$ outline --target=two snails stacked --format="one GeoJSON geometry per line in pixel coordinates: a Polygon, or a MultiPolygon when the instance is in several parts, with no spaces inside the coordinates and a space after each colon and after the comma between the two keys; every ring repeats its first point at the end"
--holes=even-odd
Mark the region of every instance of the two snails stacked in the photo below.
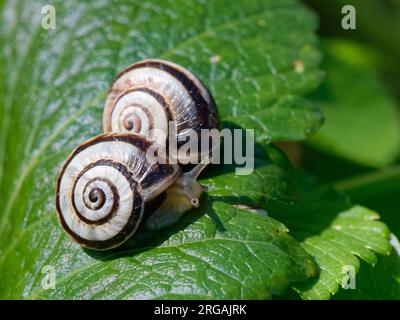
{"type": "MultiPolygon", "coordinates": [[[[144,219],[148,228],[158,229],[176,222],[184,212],[198,206],[203,187],[195,180],[207,164],[199,162],[190,172],[183,172],[180,164],[161,157],[164,152],[147,152],[156,145],[158,151],[168,149],[169,124],[173,121],[173,131],[179,143],[189,130],[199,133],[201,129],[219,128],[218,114],[213,98],[200,80],[187,70],[170,62],[159,60],[145,60],[132,65],[119,74],[113,82],[105,104],[103,116],[103,134],[95,137],[81,144],[71,153],[62,167],[56,186],[56,206],[60,222],[65,231],[77,242],[85,247],[100,250],[111,249],[121,244],[134,234],[144,219]]],[[[184,162],[199,160],[208,155],[198,153],[188,155],[184,162]]]]}

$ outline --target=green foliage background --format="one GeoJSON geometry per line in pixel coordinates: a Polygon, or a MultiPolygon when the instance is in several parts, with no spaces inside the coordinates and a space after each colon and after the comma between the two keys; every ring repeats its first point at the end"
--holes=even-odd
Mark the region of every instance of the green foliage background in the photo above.
{"type": "Polygon", "coordinates": [[[55,31],[41,28],[42,8],[48,1],[0,0],[0,298],[15,299],[319,299],[400,299],[399,255],[400,249],[396,236],[400,234],[397,199],[400,194],[399,149],[400,145],[399,76],[400,41],[392,30],[399,29],[400,5],[398,1],[305,1],[290,0],[126,1],[53,1],[57,16],[55,31]],[[150,57],[171,60],[188,68],[204,81],[215,97],[224,127],[255,128],[256,146],[255,172],[248,176],[236,176],[233,166],[221,165],[209,168],[200,181],[208,188],[199,208],[190,212],[176,225],[156,233],[143,230],[119,249],[104,253],[85,250],[68,239],[58,224],[53,201],[55,180],[62,162],[73,148],[86,139],[101,132],[101,112],[109,84],[117,72],[135,61],[150,57]],[[357,30],[342,30],[340,9],[345,4],[353,4],[357,11],[357,30]],[[44,266],[53,266],[56,273],[56,288],[43,289],[44,266]],[[349,282],[347,270],[354,270],[356,288],[343,290],[342,285],[349,282]]]}

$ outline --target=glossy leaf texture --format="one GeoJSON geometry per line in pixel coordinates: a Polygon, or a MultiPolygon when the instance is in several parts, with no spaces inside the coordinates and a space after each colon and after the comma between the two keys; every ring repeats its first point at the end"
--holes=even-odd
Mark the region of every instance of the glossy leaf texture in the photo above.
{"type": "Polygon", "coordinates": [[[321,79],[321,72],[318,68],[320,57],[314,32],[317,24],[314,15],[296,0],[210,1],[176,1],[161,2],[134,1],[53,2],[56,13],[56,30],[44,30],[41,23],[44,1],[1,1],[0,50],[0,69],[2,80],[0,86],[1,127],[0,152],[0,297],[5,298],[265,298],[282,293],[289,284],[316,275],[316,267],[312,260],[281,224],[268,217],[239,208],[234,204],[261,205],[269,198],[284,202],[293,200],[293,188],[286,161],[275,148],[263,148],[265,152],[257,157],[255,172],[246,177],[235,176],[231,166],[213,167],[201,181],[210,188],[199,210],[190,213],[178,224],[140,242],[128,243],[118,252],[98,254],[83,250],[65,236],[56,220],[53,198],[55,181],[62,162],[73,148],[101,130],[101,113],[108,87],[117,72],[135,61],[149,57],[167,59],[183,65],[199,76],[211,90],[217,102],[224,125],[256,129],[256,141],[263,142],[277,139],[300,140],[318,128],[322,121],[321,112],[300,97],[317,87],[321,79]],[[44,290],[45,266],[53,267],[56,274],[56,289],[44,290]],[[289,130],[283,121],[291,123],[289,130]]]}
{"type": "Polygon", "coordinates": [[[300,241],[305,250],[314,257],[320,271],[317,277],[294,286],[294,290],[304,299],[327,299],[338,292],[339,288],[351,285],[349,277],[355,277],[360,267],[360,259],[370,265],[374,265],[383,257],[378,258],[377,253],[385,256],[390,254],[391,250],[389,239],[390,233],[388,227],[380,221],[377,213],[358,205],[352,205],[348,200],[328,186],[317,186],[310,182],[302,183],[302,200],[293,206],[281,205],[271,205],[269,211],[271,216],[285,222],[294,238],[300,241]]]}
{"type": "Polygon", "coordinates": [[[360,266],[360,270],[355,278],[353,288],[354,290],[341,290],[335,298],[339,299],[370,300],[396,300],[400,299],[400,248],[398,239],[392,234],[391,237],[391,241],[393,248],[390,256],[385,256],[379,259],[378,263],[374,267],[365,263],[360,266]]]}
{"type": "MultiPolygon", "coordinates": [[[[200,209],[187,216],[176,226],[160,233],[148,235],[149,240],[140,243],[138,247],[126,243],[119,253],[103,254],[86,252],[80,249],[62,234],[55,217],[50,217],[42,227],[43,234],[37,235],[32,229],[27,231],[28,239],[31,232],[35,234],[37,243],[53,242],[51,256],[40,250],[36,256],[31,255],[23,259],[41,270],[50,263],[57,271],[56,289],[50,290],[42,289],[43,275],[29,277],[29,293],[25,298],[34,299],[45,298],[66,299],[213,299],[223,297],[229,299],[270,299],[272,294],[282,294],[290,282],[303,280],[317,274],[317,269],[313,260],[288,233],[284,226],[271,218],[263,217],[258,214],[235,208],[230,205],[209,199],[200,209]]],[[[22,241],[23,249],[37,251],[30,241],[22,241]]],[[[4,284],[11,283],[11,279],[4,284]]]]}

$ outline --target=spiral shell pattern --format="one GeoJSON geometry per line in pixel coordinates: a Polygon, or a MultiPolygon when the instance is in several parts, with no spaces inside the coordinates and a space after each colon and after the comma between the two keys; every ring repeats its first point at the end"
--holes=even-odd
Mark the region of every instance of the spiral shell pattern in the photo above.
{"type": "Polygon", "coordinates": [[[120,132],[129,131],[139,133],[148,137],[162,146],[166,146],[166,138],[168,134],[168,121],[175,121],[176,125],[174,129],[177,135],[178,141],[184,141],[188,130],[195,130],[199,135],[201,129],[209,129],[218,128],[219,124],[218,115],[214,100],[209,92],[199,79],[186,69],[176,64],[161,60],[151,59],[141,61],[130,66],[123,71],[115,78],[106,101],[103,116],[103,132],[120,132]],[[157,133],[152,129],[158,129],[157,133]]]}
{"type": "Polygon", "coordinates": [[[61,224],[66,232],[76,241],[86,247],[100,250],[112,248],[119,245],[129,238],[137,229],[142,219],[145,203],[156,197],[175,181],[180,172],[179,166],[166,164],[160,164],[146,153],[151,144],[147,139],[141,136],[127,133],[114,133],[101,135],[85,142],[72,152],[63,166],[57,181],[56,192],[56,206],[61,224]]]}

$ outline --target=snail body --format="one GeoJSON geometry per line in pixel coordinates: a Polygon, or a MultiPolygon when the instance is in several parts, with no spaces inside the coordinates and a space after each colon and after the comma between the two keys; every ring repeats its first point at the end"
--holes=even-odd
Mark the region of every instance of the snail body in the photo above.
{"type": "MultiPolygon", "coordinates": [[[[219,127],[219,119],[215,103],[213,98],[207,89],[196,76],[184,68],[171,62],[155,59],[148,59],[136,63],[128,67],[117,76],[111,86],[105,105],[103,115],[103,132],[122,132],[127,131],[141,134],[153,140],[161,146],[166,147],[169,130],[168,124],[174,120],[174,131],[179,145],[183,144],[189,131],[193,130],[200,136],[201,129],[211,129],[219,127]]],[[[203,154],[195,153],[180,160],[193,162],[203,158],[203,154]]]]}
{"type": "Polygon", "coordinates": [[[85,247],[98,250],[105,250],[119,246],[135,233],[141,224],[150,229],[159,229],[174,223],[187,211],[194,207],[198,207],[203,188],[196,180],[201,171],[207,166],[213,146],[206,150],[201,150],[180,153],[175,160],[169,151],[174,148],[169,142],[172,136],[178,148],[192,138],[194,131],[196,147],[201,145],[201,129],[215,129],[219,127],[219,117],[213,97],[197,77],[181,66],[164,60],[148,59],[136,63],[123,70],[113,81],[104,107],[102,124],[104,133],[81,144],[70,154],[63,166],[57,180],[55,203],[59,219],[63,228],[73,240],[85,247]],[[190,172],[183,172],[180,165],[190,163],[198,163],[190,172]]]}
{"type": "MultiPolygon", "coordinates": [[[[126,133],[108,133],[93,138],[83,143],[72,152],[63,165],[56,184],[56,206],[60,222],[65,231],[77,242],[85,247],[100,250],[110,249],[123,243],[133,234],[141,224],[145,213],[145,206],[153,201],[165,191],[170,189],[163,203],[155,210],[156,216],[163,216],[163,212],[168,212],[168,216],[179,215],[197,205],[203,188],[195,181],[198,175],[205,165],[199,165],[197,170],[183,174],[178,164],[170,164],[154,157],[148,150],[154,143],[141,135],[126,133]],[[173,206],[178,194],[180,198],[181,207],[173,206]]],[[[162,227],[171,224],[167,220],[160,223],[148,223],[149,228],[162,227]]]]}

